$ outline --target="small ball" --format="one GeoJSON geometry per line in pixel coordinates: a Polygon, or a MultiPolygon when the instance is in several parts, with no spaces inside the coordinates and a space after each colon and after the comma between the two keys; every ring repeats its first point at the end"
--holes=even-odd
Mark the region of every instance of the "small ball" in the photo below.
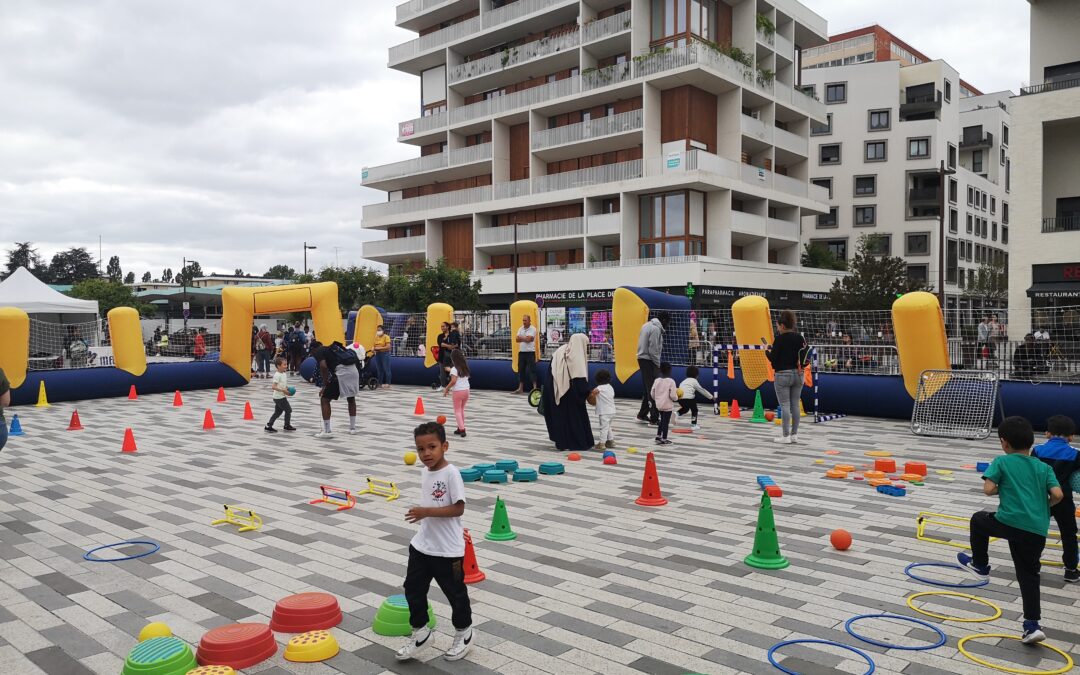
{"type": "Polygon", "coordinates": [[[404,459],[405,464],[410,466],[414,465],[417,459],[417,453],[410,451],[406,452],[403,459],[404,459]]]}
{"type": "Polygon", "coordinates": [[[580,461],[582,458],[580,454],[576,452],[572,452],[567,456],[568,461],[580,461]]]}
{"type": "Polygon", "coordinates": [[[837,550],[844,551],[849,549],[852,544],[852,537],[850,533],[843,529],[835,529],[830,536],[830,542],[837,550]]]}
{"type": "Polygon", "coordinates": [[[447,419],[444,415],[440,415],[436,417],[436,422],[441,425],[445,425],[447,419]]]}
{"type": "Polygon", "coordinates": [[[141,642],[154,638],[161,637],[171,637],[173,634],[169,626],[162,622],[154,622],[145,626],[140,632],[138,636],[138,641],[141,642]]]}
{"type": "Polygon", "coordinates": [[[294,386],[288,386],[287,391],[290,396],[295,395],[297,390],[294,386]]]}
{"type": "Polygon", "coordinates": [[[683,398],[684,392],[682,388],[677,388],[676,393],[679,398],[683,398]]]}
{"type": "Polygon", "coordinates": [[[772,411],[765,411],[764,416],[765,414],[765,419],[770,422],[774,421],[776,417],[775,413],[772,411]]]}
{"type": "Polygon", "coordinates": [[[626,451],[631,454],[636,454],[639,450],[635,447],[629,447],[626,451]]]}

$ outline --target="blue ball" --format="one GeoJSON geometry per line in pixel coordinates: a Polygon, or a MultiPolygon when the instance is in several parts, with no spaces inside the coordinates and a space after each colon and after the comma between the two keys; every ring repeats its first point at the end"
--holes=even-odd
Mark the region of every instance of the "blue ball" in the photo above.
{"type": "Polygon", "coordinates": [[[318,380],[318,369],[316,361],[313,357],[307,357],[301,364],[299,370],[301,377],[305,380],[316,384],[320,384],[318,380]]]}
{"type": "Polygon", "coordinates": [[[296,388],[290,385],[287,389],[288,394],[291,396],[296,394],[296,388]]]}

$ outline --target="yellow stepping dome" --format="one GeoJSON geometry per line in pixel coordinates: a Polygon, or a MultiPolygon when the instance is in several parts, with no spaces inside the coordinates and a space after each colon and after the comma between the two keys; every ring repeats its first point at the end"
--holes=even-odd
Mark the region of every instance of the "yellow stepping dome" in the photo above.
{"type": "Polygon", "coordinates": [[[217,665],[208,665],[196,668],[187,672],[186,675],[236,675],[236,671],[231,666],[217,665]]]}
{"type": "Polygon", "coordinates": [[[336,640],[330,632],[325,630],[319,630],[303,633],[295,636],[287,643],[284,653],[284,658],[289,661],[296,662],[318,662],[333,658],[339,651],[339,646],[336,640]]]}
{"type": "Polygon", "coordinates": [[[161,637],[172,637],[173,633],[168,625],[162,622],[153,622],[144,627],[140,632],[138,636],[138,642],[143,642],[152,638],[161,637]]]}

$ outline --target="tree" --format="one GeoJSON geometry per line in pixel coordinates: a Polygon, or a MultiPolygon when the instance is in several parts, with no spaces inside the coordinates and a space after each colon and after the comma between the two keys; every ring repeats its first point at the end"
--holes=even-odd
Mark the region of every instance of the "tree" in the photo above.
{"type": "Polygon", "coordinates": [[[271,267],[262,277],[269,278],[287,280],[295,279],[297,275],[296,271],[292,268],[286,265],[279,264],[271,267]]]}
{"type": "Polygon", "coordinates": [[[125,275],[123,282],[124,284],[131,285],[135,283],[135,276],[134,272],[130,271],[125,275]]]}
{"type": "Polygon", "coordinates": [[[406,272],[400,269],[393,269],[385,281],[380,296],[380,304],[389,311],[420,312],[425,311],[428,305],[435,302],[446,302],[458,310],[476,310],[485,309],[480,297],[481,285],[480,281],[472,281],[468,271],[449,266],[444,259],[439,259],[435,264],[430,263],[412,272],[406,272]]]}
{"type": "Polygon", "coordinates": [[[142,275],[141,281],[144,283],[149,282],[152,280],[152,276],[151,272],[147,271],[142,275]]]}
{"type": "Polygon", "coordinates": [[[37,249],[32,247],[32,242],[15,242],[15,248],[8,252],[5,277],[20,267],[24,267],[42,281],[48,281],[48,269],[42,257],[38,254],[37,249]]]}
{"type": "Polygon", "coordinates": [[[162,277],[161,278],[162,282],[169,283],[173,281],[173,273],[171,268],[165,268],[162,273],[162,277]]]}
{"type": "Polygon", "coordinates": [[[193,278],[204,276],[200,263],[194,261],[188,263],[186,268],[177,273],[174,279],[175,282],[182,285],[190,285],[193,278]]]}
{"type": "Polygon", "coordinates": [[[244,271],[240,268],[236,268],[234,271],[234,276],[240,277],[245,276],[244,271]]]}
{"type": "Polygon", "coordinates": [[[116,307],[126,306],[135,308],[144,316],[153,314],[154,308],[150,305],[141,305],[137,300],[131,288],[122,284],[98,278],[77,281],[68,294],[72,297],[89,300],[96,300],[99,304],[99,311],[104,318],[108,311],[116,307]]]}
{"type": "Polygon", "coordinates": [[[880,310],[890,308],[898,295],[919,290],[927,290],[925,284],[908,276],[906,263],[903,258],[878,255],[872,253],[881,235],[864,235],[859,238],[855,255],[848,265],[849,274],[834,281],[830,294],[830,307],[837,310],[880,310]]]}
{"type": "Polygon", "coordinates": [[[112,256],[109,260],[106,269],[106,274],[110,281],[116,283],[120,283],[123,277],[123,273],[120,264],[119,256],[112,256]]]}
{"type": "Polygon", "coordinates": [[[337,283],[339,303],[343,312],[347,312],[367,304],[372,304],[376,302],[382,289],[385,279],[378,271],[367,267],[341,267],[327,266],[322,269],[314,279],[321,282],[331,281],[337,283]]]}
{"type": "Polygon", "coordinates": [[[1008,279],[1008,269],[1002,264],[984,263],[976,270],[973,282],[968,285],[964,292],[965,297],[981,300],[985,303],[1000,303],[1007,299],[1008,279]]]}
{"type": "Polygon", "coordinates": [[[50,282],[56,284],[74,284],[84,280],[99,278],[98,267],[91,255],[84,247],[74,247],[58,253],[53,256],[49,265],[49,274],[50,282]]]}
{"type": "Polygon", "coordinates": [[[826,245],[816,242],[805,244],[803,253],[801,257],[801,263],[802,267],[835,270],[845,270],[847,267],[846,261],[839,259],[826,245]]]}

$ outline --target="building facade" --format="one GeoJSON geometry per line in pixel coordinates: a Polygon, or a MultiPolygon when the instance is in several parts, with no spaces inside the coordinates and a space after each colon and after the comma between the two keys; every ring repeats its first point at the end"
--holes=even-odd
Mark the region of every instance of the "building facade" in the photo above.
{"type": "Polygon", "coordinates": [[[397,25],[418,32],[418,38],[390,49],[390,67],[419,76],[418,117],[398,124],[398,141],[417,146],[419,158],[364,169],[363,185],[388,192],[386,202],[364,206],[363,228],[385,231],[388,239],[364,243],[364,258],[393,265],[412,265],[440,258],[479,277],[490,302],[549,292],[604,292],[624,284],[680,289],[688,283],[705,288],[805,292],[813,299],[829,290],[836,273],[800,268],[800,225],[805,215],[825,211],[826,191],[809,184],[813,166],[809,144],[811,120],[825,121],[826,106],[800,90],[800,50],[826,42],[826,21],[794,0],[514,0],[414,0],[398,6],[397,25]]]}
{"type": "Polygon", "coordinates": [[[1080,340],[1080,315],[1063,307],[1080,305],[1080,39],[1080,4],[1069,0],[1030,0],[1030,86],[1024,87],[1012,101],[1016,175],[1014,201],[1015,241],[1010,258],[1009,303],[1013,311],[1009,337],[1019,339],[1033,330],[1047,330],[1055,339],[1080,340]]]}

